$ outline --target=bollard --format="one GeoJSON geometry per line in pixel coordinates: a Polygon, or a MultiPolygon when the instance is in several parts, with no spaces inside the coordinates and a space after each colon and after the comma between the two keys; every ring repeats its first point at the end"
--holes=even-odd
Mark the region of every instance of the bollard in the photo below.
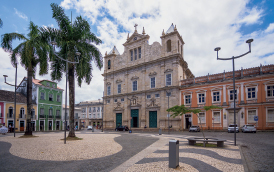
{"type": "Polygon", "coordinates": [[[162,135],[162,130],[163,129],[159,128],[159,135],[162,135]]]}
{"type": "Polygon", "coordinates": [[[179,165],[179,140],[170,140],[169,143],[169,168],[177,168],[179,165]]]}

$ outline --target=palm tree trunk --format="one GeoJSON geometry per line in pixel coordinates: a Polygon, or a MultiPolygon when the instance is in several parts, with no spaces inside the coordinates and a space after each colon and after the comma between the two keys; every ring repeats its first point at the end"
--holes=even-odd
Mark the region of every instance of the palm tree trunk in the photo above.
{"type": "Polygon", "coordinates": [[[27,118],[26,116],[27,120],[27,124],[26,128],[25,135],[32,135],[31,122],[31,117],[32,101],[32,80],[33,74],[32,67],[29,67],[27,73],[28,77],[27,78],[27,118]]]}
{"type": "Polygon", "coordinates": [[[68,137],[75,137],[74,122],[74,112],[75,96],[75,91],[74,74],[74,64],[69,63],[68,66],[68,71],[69,69],[68,73],[69,87],[69,116],[70,114],[69,121],[70,129],[68,137]]]}

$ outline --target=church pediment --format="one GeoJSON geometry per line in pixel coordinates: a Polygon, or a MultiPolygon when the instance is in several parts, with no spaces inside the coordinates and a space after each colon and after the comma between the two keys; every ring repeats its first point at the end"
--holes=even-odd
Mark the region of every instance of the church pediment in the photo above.
{"type": "Polygon", "coordinates": [[[141,40],[145,39],[149,39],[149,35],[143,35],[136,32],[134,32],[128,39],[127,37],[127,41],[123,44],[124,46],[130,44],[135,43],[141,40]]]}

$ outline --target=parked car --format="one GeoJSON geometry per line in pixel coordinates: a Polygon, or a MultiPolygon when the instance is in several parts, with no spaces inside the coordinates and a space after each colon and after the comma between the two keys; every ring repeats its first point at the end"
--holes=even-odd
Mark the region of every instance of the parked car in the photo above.
{"type": "Polygon", "coordinates": [[[128,131],[130,129],[126,126],[119,126],[115,128],[115,131],[128,131]]]}
{"type": "Polygon", "coordinates": [[[247,124],[242,127],[242,132],[252,132],[256,133],[256,127],[252,124],[247,124]]]}
{"type": "MultiPolygon", "coordinates": [[[[228,127],[228,133],[233,132],[234,132],[234,129],[235,125],[234,124],[230,124],[228,127]]],[[[240,132],[239,131],[239,128],[236,123],[236,133],[240,132]]]]}
{"type": "Polygon", "coordinates": [[[192,126],[189,128],[189,132],[193,131],[198,132],[200,132],[200,127],[198,126],[192,126]]]}
{"type": "Polygon", "coordinates": [[[93,126],[88,126],[87,130],[92,130],[93,128],[93,126]]]}

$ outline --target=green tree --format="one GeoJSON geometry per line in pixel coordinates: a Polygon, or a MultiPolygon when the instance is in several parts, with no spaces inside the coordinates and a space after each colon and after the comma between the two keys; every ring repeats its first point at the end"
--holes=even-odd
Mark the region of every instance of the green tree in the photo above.
{"type": "Polygon", "coordinates": [[[54,3],[51,4],[53,14],[53,18],[57,21],[59,28],[60,29],[56,29],[48,27],[43,29],[44,36],[48,39],[49,42],[54,41],[56,42],[58,51],[57,53],[50,53],[50,60],[53,62],[51,76],[52,80],[56,80],[60,81],[62,77],[62,73],[66,71],[66,64],[65,60],[69,61],[68,66],[69,95],[69,115],[70,113],[69,121],[70,129],[68,137],[75,137],[74,124],[74,116],[75,94],[75,85],[74,81],[76,76],[78,82],[78,86],[81,87],[82,82],[84,78],[87,84],[90,84],[92,77],[92,61],[100,70],[103,66],[103,59],[101,54],[97,47],[93,44],[97,45],[103,42],[93,34],[90,30],[90,26],[88,22],[80,16],[76,17],[75,21],[71,22],[61,7],[54,3]],[[78,59],[76,56],[76,52],[80,52],[81,54],[78,59]],[[75,61],[79,60],[79,63],[69,63],[75,61]]]}
{"type": "MultiPolygon", "coordinates": [[[[201,109],[194,109],[188,108],[183,105],[179,106],[177,105],[173,107],[172,107],[166,110],[169,112],[173,112],[173,114],[171,115],[174,119],[177,116],[181,116],[187,113],[191,113],[196,114],[200,122],[201,127],[202,131],[202,133],[205,141],[205,136],[203,130],[202,123],[201,125],[201,120],[198,114],[201,112],[201,109]]],[[[221,107],[212,105],[210,106],[205,106],[202,108],[206,111],[214,109],[222,109],[221,107]]]]}
{"type": "Polygon", "coordinates": [[[48,62],[47,53],[50,47],[46,45],[46,40],[44,40],[39,29],[37,25],[30,21],[29,28],[29,32],[26,38],[23,34],[13,33],[7,33],[2,35],[1,44],[2,48],[7,52],[11,53],[11,62],[13,66],[17,65],[18,61],[17,59],[19,56],[21,65],[27,70],[27,126],[25,135],[32,135],[31,126],[30,124],[31,122],[32,96],[32,79],[35,75],[36,68],[39,63],[39,67],[40,65],[39,75],[47,74],[48,70],[48,62]],[[17,39],[24,42],[19,44],[16,48],[12,49],[12,41],[17,39]]]}

